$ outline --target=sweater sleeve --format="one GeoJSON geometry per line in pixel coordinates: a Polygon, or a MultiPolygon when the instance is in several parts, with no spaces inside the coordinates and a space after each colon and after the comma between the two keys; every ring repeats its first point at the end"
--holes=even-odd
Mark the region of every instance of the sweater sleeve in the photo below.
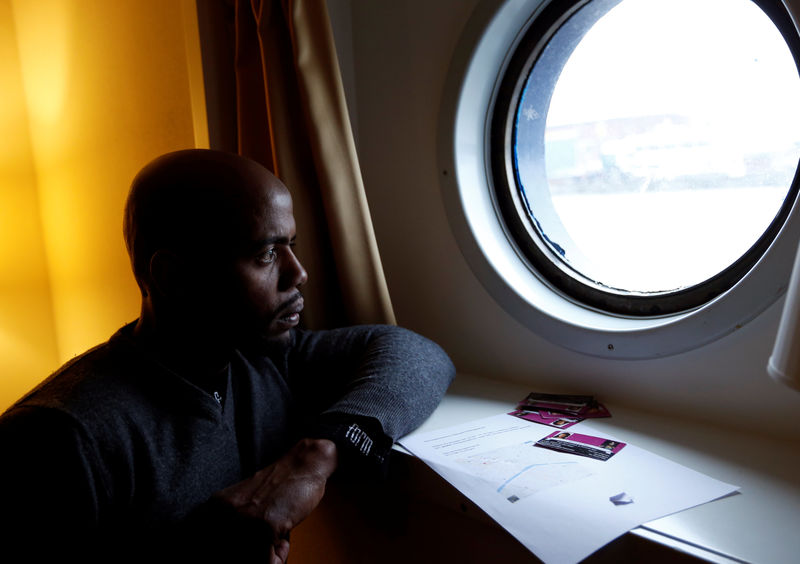
{"type": "Polygon", "coordinates": [[[376,458],[384,456],[394,441],[416,428],[430,415],[439,403],[455,374],[455,368],[447,355],[437,344],[411,331],[396,326],[373,325],[314,332],[298,331],[289,360],[289,382],[298,401],[320,414],[316,422],[316,435],[333,440],[348,453],[376,458]]]}

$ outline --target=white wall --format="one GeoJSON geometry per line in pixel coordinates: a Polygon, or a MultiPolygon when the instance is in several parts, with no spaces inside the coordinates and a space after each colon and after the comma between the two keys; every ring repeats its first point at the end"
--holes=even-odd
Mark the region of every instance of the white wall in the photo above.
{"type": "Polygon", "coordinates": [[[477,0],[331,0],[329,4],[342,57],[350,59],[342,63],[352,105],[363,175],[389,287],[399,323],[436,340],[449,352],[460,372],[525,382],[531,390],[590,393],[609,403],[638,405],[645,409],[743,427],[759,426],[792,436],[800,436],[800,395],[771,381],[765,371],[780,313],[782,299],[753,321],[719,341],[685,354],[648,361],[613,361],[586,356],[557,347],[517,322],[492,299],[468,267],[450,230],[442,198],[437,161],[438,125],[442,91],[454,49],[477,0]],[[347,26],[339,23],[348,9],[352,18],[347,26]]]}

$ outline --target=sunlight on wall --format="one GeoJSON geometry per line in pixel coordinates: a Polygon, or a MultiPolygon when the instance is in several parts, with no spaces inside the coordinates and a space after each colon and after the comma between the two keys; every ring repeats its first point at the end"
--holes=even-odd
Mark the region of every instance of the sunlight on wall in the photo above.
{"type": "Polygon", "coordinates": [[[0,83],[2,91],[2,103],[0,107],[0,144],[0,409],[27,390],[31,384],[47,374],[58,363],[52,306],[36,187],[36,177],[30,143],[19,60],[9,1],[1,1],[0,6],[0,83]]]}
{"type": "Polygon", "coordinates": [[[3,96],[0,118],[3,122],[1,174],[20,178],[16,185],[6,181],[0,191],[0,305],[0,410],[67,359],[108,338],[115,330],[138,316],[139,300],[121,234],[122,210],[131,178],[149,160],[166,151],[207,145],[207,130],[202,111],[202,81],[197,79],[200,56],[193,2],[153,0],[37,0],[0,0],[3,96]],[[30,304],[26,305],[16,296],[23,288],[30,304]],[[16,87],[17,97],[9,96],[7,83],[16,87]],[[36,339],[26,339],[26,326],[36,339]]]}

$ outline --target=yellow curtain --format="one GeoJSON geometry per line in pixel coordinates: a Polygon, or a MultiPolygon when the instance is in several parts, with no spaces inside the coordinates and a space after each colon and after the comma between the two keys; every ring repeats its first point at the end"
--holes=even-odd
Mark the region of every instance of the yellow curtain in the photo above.
{"type": "Polygon", "coordinates": [[[236,0],[236,55],[237,117],[239,152],[264,164],[288,186],[293,196],[298,227],[298,255],[309,273],[309,281],[304,292],[309,306],[305,316],[307,326],[316,328],[355,323],[395,323],[394,316],[381,264],[362,181],[325,0],[236,0]]]}

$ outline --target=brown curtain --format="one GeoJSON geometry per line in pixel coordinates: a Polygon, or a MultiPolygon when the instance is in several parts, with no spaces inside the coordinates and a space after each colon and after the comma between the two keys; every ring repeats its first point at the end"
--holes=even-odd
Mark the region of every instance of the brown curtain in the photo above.
{"type": "Polygon", "coordinates": [[[292,191],[298,234],[297,252],[310,276],[304,292],[308,306],[305,316],[306,327],[318,328],[357,323],[395,323],[394,317],[372,227],[349,119],[325,0],[236,0],[235,25],[238,144],[239,152],[262,163],[276,174],[292,191]]]}

